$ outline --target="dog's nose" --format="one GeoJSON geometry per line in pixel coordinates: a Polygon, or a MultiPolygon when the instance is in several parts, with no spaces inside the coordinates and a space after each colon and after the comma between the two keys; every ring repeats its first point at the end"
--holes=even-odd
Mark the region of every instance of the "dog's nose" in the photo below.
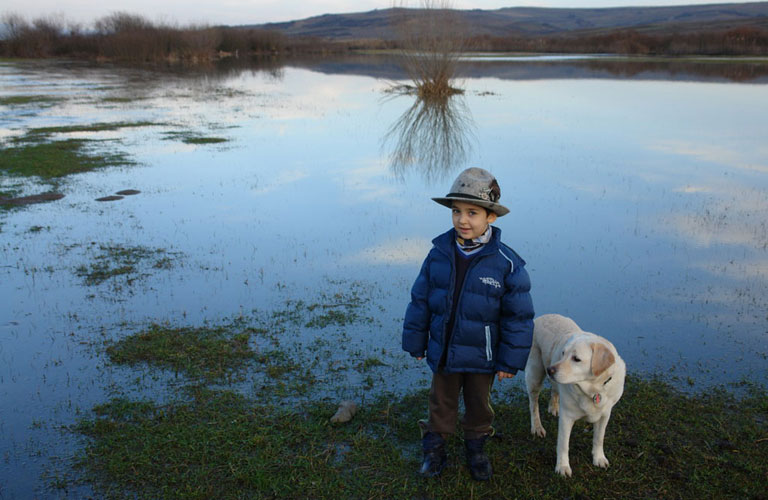
{"type": "Polygon", "coordinates": [[[552,367],[548,367],[546,371],[550,377],[555,375],[555,374],[557,370],[554,366],[550,366],[552,367]]]}

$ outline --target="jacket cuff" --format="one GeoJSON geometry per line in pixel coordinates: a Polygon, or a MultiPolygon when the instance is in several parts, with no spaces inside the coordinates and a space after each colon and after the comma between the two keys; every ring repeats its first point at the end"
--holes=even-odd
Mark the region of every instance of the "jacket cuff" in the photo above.
{"type": "Polygon", "coordinates": [[[495,368],[496,372],[503,372],[508,373],[513,375],[517,375],[518,369],[498,366],[495,368]]]}

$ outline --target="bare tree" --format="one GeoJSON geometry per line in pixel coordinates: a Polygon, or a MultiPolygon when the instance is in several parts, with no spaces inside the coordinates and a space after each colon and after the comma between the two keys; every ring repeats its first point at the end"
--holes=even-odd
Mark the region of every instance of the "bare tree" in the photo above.
{"type": "Polygon", "coordinates": [[[134,32],[146,30],[153,27],[152,23],[143,16],[126,12],[115,12],[97,20],[94,24],[97,31],[102,34],[113,34],[127,32],[134,32]]]}
{"type": "Polygon", "coordinates": [[[390,170],[398,177],[402,177],[410,170],[418,170],[427,181],[440,181],[447,175],[465,166],[471,146],[473,120],[461,94],[453,96],[417,97],[413,104],[389,129],[382,142],[383,146],[394,144],[389,157],[390,170]]]}
{"type": "Polygon", "coordinates": [[[394,24],[402,46],[401,55],[404,68],[412,81],[419,96],[449,96],[462,91],[452,85],[456,70],[458,59],[466,47],[467,36],[458,16],[452,8],[450,0],[421,0],[421,8],[411,9],[402,5],[394,9],[394,24]]]}

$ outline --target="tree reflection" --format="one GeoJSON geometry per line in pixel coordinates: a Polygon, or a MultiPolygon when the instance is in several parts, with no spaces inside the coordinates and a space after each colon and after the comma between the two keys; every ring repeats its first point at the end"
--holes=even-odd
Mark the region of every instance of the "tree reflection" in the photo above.
{"type": "Polygon", "coordinates": [[[463,96],[459,94],[451,96],[441,96],[431,97],[417,96],[413,104],[389,129],[382,141],[385,147],[393,144],[389,157],[390,170],[397,178],[403,178],[410,171],[418,171],[429,182],[441,181],[450,174],[465,166],[471,147],[473,121],[463,96]]]}

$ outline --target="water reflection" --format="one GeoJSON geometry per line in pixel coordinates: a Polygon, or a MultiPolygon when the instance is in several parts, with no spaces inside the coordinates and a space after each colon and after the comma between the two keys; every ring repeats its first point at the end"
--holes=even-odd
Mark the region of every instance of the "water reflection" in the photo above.
{"type": "MultiPolygon", "coordinates": [[[[741,73],[701,74],[679,66],[637,66],[623,78],[621,66],[607,62],[550,64],[467,62],[478,77],[467,78],[467,95],[429,102],[398,93],[381,106],[380,91],[401,74],[394,63],[361,58],[344,60],[328,58],[240,67],[240,60],[196,71],[121,68],[49,61],[0,64],[0,95],[49,97],[54,104],[7,105],[0,115],[0,137],[22,136],[29,128],[126,122],[153,125],[75,136],[131,154],[137,165],[79,174],[61,184],[64,200],[0,212],[0,294],[9,304],[0,311],[0,446],[8,451],[0,463],[0,498],[28,498],[43,469],[73,454],[79,443],[64,441],[58,430],[75,424],[83,413],[111,396],[163,398],[166,378],[112,366],[103,351],[105,343],[135,332],[148,323],[200,326],[250,318],[260,327],[285,319],[282,351],[316,360],[306,364],[316,377],[316,384],[337,387],[345,399],[355,390],[395,391],[416,389],[427,378],[424,365],[410,362],[399,350],[399,330],[409,289],[434,235],[445,229],[449,216],[427,198],[444,192],[447,181],[468,164],[492,166],[516,212],[498,222],[510,243],[528,259],[538,313],[560,312],[612,340],[634,373],[659,372],[679,377],[684,386],[746,380],[766,383],[768,286],[768,121],[768,85],[708,83],[739,77],[741,73]],[[166,266],[146,266],[98,285],[85,285],[78,269],[94,269],[104,251],[116,247],[183,255],[166,266]],[[353,297],[360,300],[360,318],[351,323],[318,328],[292,314],[300,300],[324,316],[353,297]],[[184,132],[229,139],[225,146],[188,144],[167,137],[184,132]],[[142,193],[108,205],[93,200],[130,187],[142,193]],[[364,372],[355,367],[369,356],[384,363],[364,372]],[[408,182],[393,182],[392,173],[408,177],[408,182]]],[[[28,192],[18,178],[0,178],[0,190],[28,192]]],[[[261,384],[241,388],[259,395],[261,384]]],[[[72,499],[94,495],[68,491],[72,499]]],[[[723,63],[700,69],[734,68],[723,63]]]]}
{"type": "Polygon", "coordinates": [[[474,125],[470,112],[462,95],[457,95],[447,97],[435,97],[431,98],[417,97],[414,102],[387,131],[382,141],[384,146],[393,145],[389,157],[389,166],[392,173],[398,178],[404,178],[409,171],[418,171],[428,183],[440,181],[465,166],[470,152],[474,125]]]}

